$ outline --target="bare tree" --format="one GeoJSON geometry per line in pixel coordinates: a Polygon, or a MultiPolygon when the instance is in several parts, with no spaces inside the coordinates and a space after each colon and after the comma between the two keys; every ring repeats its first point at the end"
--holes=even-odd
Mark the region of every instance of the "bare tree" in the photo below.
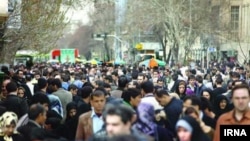
{"type": "Polygon", "coordinates": [[[54,0],[53,2],[44,0],[23,0],[18,2],[14,0],[13,7],[14,11],[11,15],[6,24],[5,33],[4,38],[10,42],[6,43],[4,48],[0,51],[1,55],[1,61],[10,63],[12,58],[15,56],[16,51],[23,49],[29,49],[38,51],[42,53],[47,53],[53,48],[57,47],[56,44],[57,40],[63,35],[63,31],[69,22],[69,19],[66,18],[66,14],[69,8],[76,7],[80,0],[54,0]]]}
{"type": "MultiPolygon", "coordinates": [[[[209,1],[191,0],[154,0],[150,1],[138,0],[134,1],[130,0],[129,5],[127,17],[127,21],[126,25],[131,27],[127,29],[131,31],[138,31],[137,27],[143,30],[148,27],[153,26],[155,27],[155,35],[161,38],[162,45],[164,50],[166,50],[166,45],[170,46],[171,55],[177,63],[180,59],[185,60],[187,54],[189,54],[191,46],[192,46],[197,38],[203,34],[210,34],[212,31],[210,20],[211,12],[211,4],[209,1]],[[184,54],[180,54],[180,50],[183,50],[184,54]]],[[[165,52],[164,54],[164,59],[166,62],[165,52]]]]}

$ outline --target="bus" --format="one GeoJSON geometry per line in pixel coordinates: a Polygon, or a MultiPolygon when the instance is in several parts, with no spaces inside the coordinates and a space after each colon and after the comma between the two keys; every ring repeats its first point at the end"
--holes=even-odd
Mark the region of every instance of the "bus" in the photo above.
{"type": "Polygon", "coordinates": [[[14,66],[18,65],[22,65],[20,64],[30,67],[32,66],[34,62],[33,63],[34,55],[35,57],[38,53],[38,52],[30,50],[21,50],[17,51],[15,55],[13,64],[14,66]]]}

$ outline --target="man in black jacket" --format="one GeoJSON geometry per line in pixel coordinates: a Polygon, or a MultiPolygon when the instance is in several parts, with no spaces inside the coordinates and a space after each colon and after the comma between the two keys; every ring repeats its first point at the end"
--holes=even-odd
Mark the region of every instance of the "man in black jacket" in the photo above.
{"type": "Polygon", "coordinates": [[[6,86],[7,94],[8,92],[6,99],[0,103],[1,106],[5,107],[7,111],[11,111],[17,114],[18,118],[18,119],[28,112],[28,105],[26,99],[23,99],[17,96],[17,84],[14,82],[9,82],[6,86]]]}

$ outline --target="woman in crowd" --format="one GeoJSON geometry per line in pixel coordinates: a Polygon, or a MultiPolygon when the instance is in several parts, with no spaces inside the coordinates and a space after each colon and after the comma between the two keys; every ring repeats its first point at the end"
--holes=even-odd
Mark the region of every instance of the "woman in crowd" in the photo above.
{"type": "Polygon", "coordinates": [[[154,109],[153,105],[152,105],[148,103],[140,103],[137,109],[137,114],[138,119],[134,125],[133,128],[134,128],[147,135],[151,137],[157,141],[173,141],[173,137],[170,131],[169,131],[165,128],[158,125],[154,122],[155,118],[154,109]]]}
{"type": "Polygon", "coordinates": [[[13,112],[5,112],[0,118],[0,141],[24,141],[24,139],[22,135],[18,133],[15,129],[17,124],[18,119],[17,115],[13,112]]]}
{"type": "Polygon", "coordinates": [[[228,99],[225,95],[220,95],[216,97],[215,100],[214,105],[215,119],[218,119],[220,116],[221,115],[231,110],[233,107],[230,103],[228,99]]]}
{"type": "Polygon", "coordinates": [[[196,119],[190,116],[185,116],[178,120],[178,121],[176,125],[177,136],[177,140],[180,141],[211,141],[208,136],[204,133],[198,122],[196,119]]]}

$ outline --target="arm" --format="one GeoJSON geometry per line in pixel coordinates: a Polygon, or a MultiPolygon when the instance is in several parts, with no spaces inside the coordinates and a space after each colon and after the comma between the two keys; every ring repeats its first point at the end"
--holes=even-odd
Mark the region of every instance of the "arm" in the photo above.
{"type": "Polygon", "coordinates": [[[78,125],[77,126],[75,139],[76,141],[80,141],[84,139],[85,137],[84,125],[82,121],[85,120],[81,117],[83,116],[80,116],[78,121],[78,125]]]}

